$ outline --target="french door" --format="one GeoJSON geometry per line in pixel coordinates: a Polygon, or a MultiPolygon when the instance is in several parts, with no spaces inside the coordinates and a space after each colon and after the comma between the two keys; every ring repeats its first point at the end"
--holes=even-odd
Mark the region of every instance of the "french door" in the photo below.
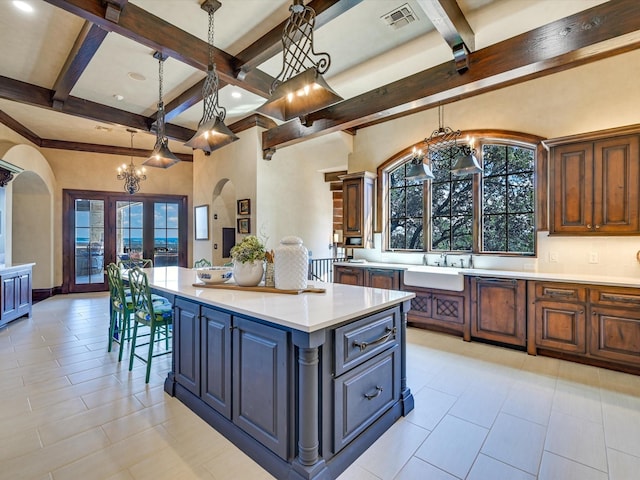
{"type": "Polygon", "coordinates": [[[152,259],[154,266],[186,266],[187,256],[187,196],[164,196],[137,194],[133,196],[112,193],[64,190],[63,195],[64,208],[63,229],[63,292],[79,292],[102,291],[108,288],[105,269],[108,263],[135,258],[152,259]]]}

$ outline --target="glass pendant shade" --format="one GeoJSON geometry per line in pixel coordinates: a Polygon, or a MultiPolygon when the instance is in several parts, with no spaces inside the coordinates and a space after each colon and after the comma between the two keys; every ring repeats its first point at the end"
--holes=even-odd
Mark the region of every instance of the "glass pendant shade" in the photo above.
{"type": "Polygon", "coordinates": [[[469,152],[465,152],[460,156],[459,156],[455,164],[451,170],[452,174],[459,176],[470,174],[475,174],[484,172],[483,170],[474,154],[472,150],[467,151],[469,152]]]}

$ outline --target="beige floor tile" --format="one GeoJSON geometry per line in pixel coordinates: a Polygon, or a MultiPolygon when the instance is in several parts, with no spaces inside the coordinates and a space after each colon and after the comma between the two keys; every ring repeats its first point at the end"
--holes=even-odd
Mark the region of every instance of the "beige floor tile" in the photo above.
{"type": "Polygon", "coordinates": [[[224,455],[220,455],[203,465],[213,476],[217,480],[234,480],[241,479],[264,480],[270,480],[274,478],[244,453],[237,449],[234,449],[224,455]]]}
{"type": "Polygon", "coordinates": [[[608,475],[603,472],[546,451],[545,450],[542,460],[538,476],[538,480],[608,480],[608,475]]]}
{"type": "Polygon", "coordinates": [[[428,431],[413,424],[405,419],[401,418],[355,461],[359,466],[385,480],[393,479],[423,442],[429,433],[428,431]]]}
{"type": "Polygon", "coordinates": [[[503,413],[500,413],[481,450],[483,454],[501,461],[518,469],[533,474],[537,472],[542,454],[545,437],[546,428],[541,425],[503,413]]]}
{"type": "Polygon", "coordinates": [[[456,480],[456,477],[453,476],[416,457],[412,457],[405,465],[394,479],[395,480],[416,480],[420,479],[437,480],[456,480]]]}
{"type": "Polygon", "coordinates": [[[638,457],[640,457],[640,397],[611,391],[607,392],[601,391],[605,437],[607,447],[638,457]]]}
{"type": "Polygon", "coordinates": [[[426,387],[414,395],[415,409],[405,418],[410,422],[430,431],[434,429],[454,404],[458,398],[454,396],[426,387]]]}
{"type": "Polygon", "coordinates": [[[640,457],[636,457],[613,449],[608,449],[607,451],[609,471],[609,480],[628,480],[640,477],[640,457]]]}
{"type": "Polygon", "coordinates": [[[471,470],[465,480],[535,480],[535,476],[499,461],[486,455],[480,454],[477,458],[471,470]]]}
{"type": "Polygon", "coordinates": [[[501,411],[510,415],[536,423],[543,425],[547,425],[550,417],[554,394],[554,388],[525,381],[515,383],[502,407],[501,411]]]}
{"type": "Polygon", "coordinates": [[[573,416],[593,422],[602,423],[602,408],[599,388],[584,384],[559,380],[557,384],[553,405],[553,410],[564,414],[573,416]]]}
{"type": "Polygon", "coordinates": [[[172,416],[172,411],[170,407],[165,404],[159,404],[151,407],[144,408],[124,416],[115,419],[102,425],[102,428],[111,442],[115,443],[136,435],[148,430],[159,426],[172,416]]]}
{"type": "Polygon", "coordinates": [[[447,415],[438,425],[416,452],[415,456],[459,478],[465,478],[471,467],[486,437],[488,430],[472,423],[447,415]]]}
{"type": "Polygon", "coordinates": [[[337,480],[380,480],[380,477],[375,475],[361,467],[358,464],[354,463],[347,468],[342,474],[338,476],[337,480]]]}
{"type": "Polygon", "coordinates": [[[545,450],[607,473],[607,462],[604,431],[602,424],[589,421],[561,413],[552,412],[549,424],[544,448],[545,450]]]}
{"type": "Polygon", "coordinates": [[[0,464],[10,459],[35,452],[42,447],[36,428],[17,432],[4,432],[0,438],[0,443],[2,444],[2,448],[0,448],[0,464]]]}
{"type": "Polygon", "coordinates": [[[493,424],[507,395],[507,390],[501,385],[490,384],[482,387],[472,387],[465,391],[456,402],[449,411],[449,414],[489,429],[493,424]]]}

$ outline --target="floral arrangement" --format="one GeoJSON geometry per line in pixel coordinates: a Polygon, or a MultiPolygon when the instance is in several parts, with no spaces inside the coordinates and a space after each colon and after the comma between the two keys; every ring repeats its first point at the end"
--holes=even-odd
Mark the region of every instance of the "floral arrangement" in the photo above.
{"type": "Polygon", "coordinates": [[[231,256],[234,262],[249,263],[256,261],[261,261],[265,259],[265,247],[259,239],[254,235],[249,235],[231,249],[231,256]]]}

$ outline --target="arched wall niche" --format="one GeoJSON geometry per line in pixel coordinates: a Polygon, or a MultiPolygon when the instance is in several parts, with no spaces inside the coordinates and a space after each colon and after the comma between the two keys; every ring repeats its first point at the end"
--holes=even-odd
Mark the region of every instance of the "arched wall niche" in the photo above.
{"type": "Polygon", "coordinates": [[[212,226],[211,230],[212,246],[211,258],[214,265],[221,265],[231,260],[227,257],[223,257],[223,228],[233,228],[235,233],[236,224],[236,204],[237,198],[235,185],[227,178],[223,178],[217,182],[212,193],[212,226]],[[213,247],[216,243],[218,248],[213,247]]]}

